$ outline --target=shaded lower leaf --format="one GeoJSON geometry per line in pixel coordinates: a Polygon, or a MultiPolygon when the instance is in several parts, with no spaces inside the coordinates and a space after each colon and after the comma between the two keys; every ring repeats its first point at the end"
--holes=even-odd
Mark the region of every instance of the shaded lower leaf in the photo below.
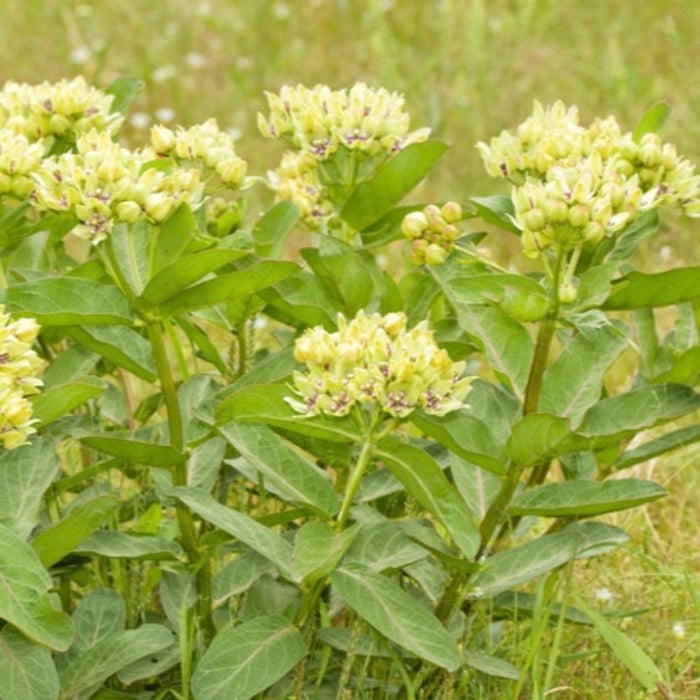
{"type": "Polygon", "coordinates": [[[247,700],[279,680],[303,659],[307,652],[307,646],[301,633],[283,617],[269,615],[255,618],[236,627],[220,630],[202,657],[192,678],[192,690],[196,700],[247,700]]]}
{"type": "Polygon", "coordinates": [[[60,691],[58,675],[49,649],[36,644],[8,625],[0,633],[0,677],[2,681],[0,696],[3,700],[56,700],[60,691]]]}
{"type": "Polygon", "coordinates": [[[146,624],[136,629],[120,631],[103,638],[92,647],[74,658],[60,674],[62,697],[69,698],[87,698],[108,678],[139,659],[162,650],[172,644],[172,633],[166,627],[156,624],[146,624]]]}
{"type": "Polygon", "coordinates": [[[487,675],[508,680],[518,680],[520,676],[520,671],[517,667],[502,659],[478,650],[465,650],[463,654],[464,663],[469,667],[487,675]]]}
{"type": "Polygon", "coordinates": [[[583,558],[599,554],[626,542],[629,538],[624,531],[610,525],[596,522],[573,523],[559,532],[543,536],[512,549],[500,552],[487,559],[482,568],[470,581],[468,595],[472,599],[490,598],[497,594],[536,578],[558,567],[575,558],[583,558]]]}
{"type": "Polygon", "coordinates": [[[73,628],[70,620],[64,612],[54,608],[47,591],[54,586],[50,576],[31,547],[6,526],[0,524],[0,619],[6,620],[34,641],[51,649],[62,651],[67,649],[73,639],[73,628]]]}
{"type": "Polygon", "coordinates": [[[114,456],[126,461],[158,467],[171,467],[185,460],[186,456],[169,445],[161,445],[143,441],[108,435],[81,436],[80,441],[86,445],[106,454],[114,456]]]}
{"type": "Polygon", "coordinates": [[[138,536],[124,532],[104,530],[95,533],[74,548],[74,552],[113,558],[144,560],[170,560],[179,558],[182,554],[182,548],[174,541],[162,537],[143,535],[138,536]]]}
{"type": "Polygon", "coordinates": [[[461,664],[460,653],[454,640],[433,614],[390,579],[359,564],[347,564],[333,572],[331,580],[341,597],[369,624],[390,640],[425,660],[454,672],[461,664]]]}
{"type": "Polygon", "coordinates": [[[33,414],[42,426],[46,425],[69,413],[87,401],[100,395],[107,387],[107,382],[97,377],[88,376],[63,384],[53,386],[34,397],[32,401],[33,414]]]}

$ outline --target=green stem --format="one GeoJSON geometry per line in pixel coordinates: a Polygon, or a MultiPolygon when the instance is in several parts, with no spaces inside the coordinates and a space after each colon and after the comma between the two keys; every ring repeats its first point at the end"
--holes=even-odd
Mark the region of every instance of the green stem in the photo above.
{"type": "MultiPolygon", "coordinates": [[[[175,383],[171,370],[163,337],[164,331],[163,323],[152,321],[147,324],[147,330],[156,369],[160,382],[166,408],[169,433],[170,445],[179,453],[184,452],[184,434],[181,411],[175,383]]],[[[196,570],[199,606],[199,619],[206,634],[213,636],[215,630],[211,614],[211,572],[208,561],[201,559],[197,533],[192,513],[185,504],[178,502],[176,506],[176,512],[181,542],[190,563],[196,570]]],[[[187,462],[183,459],[176,464],[172,473],[174,486],[187,486],[187,462]]]]}

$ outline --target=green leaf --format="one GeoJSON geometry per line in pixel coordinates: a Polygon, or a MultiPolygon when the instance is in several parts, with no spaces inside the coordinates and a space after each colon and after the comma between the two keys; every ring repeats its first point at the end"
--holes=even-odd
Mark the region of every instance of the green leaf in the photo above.
{"type": "Polygon", "coordinates": [[[527,415],[513,426],[512,433],[506,445],[506,452],[516,464],[527,467],[579,448],[580,442],[572,432],[568,419],[549,414],[538,413],[527,415]]]}
{"type": "Polygon", "coordinates": [[[102,525],[109,515],[115,511],[119,504],[118,498],[109,494],[102,494],[81,503],[76,507],[64,518],[50,524],[33,537],[31,545],[38,555],[43,565],[48,568],[73,551],[75,547],[85,540],[102,525]]]}
{"type": "Polygon", "coordinates": [[[290,580],[294,580],[292,569],[292,546],[282,537],[243,513],[234,510],[220,504],[205,492],[187,487],[178,487],[172,490],[172,494],[201,517],[225,532],[236,538],[271,561],[290,580]]]}
{"type": "Polygon", "coordinates": [[[293,396],[293,392],[289,387],[279,384],[262,384],[246,386],[230,395],[220,403],[216,410],[217,424],[222,425],[232,420],[247,423],[261,423],[298,433],[336,442],[354,442],[360,439],[355,423],[346,417],[328,418],[320,416],[306,417],[296,412],[286,403],[285,398],[293,396]]]}
{"type": "Polygon", "coordinates": [[[151,275],[156,274],[171,266],[187,254],[195,252],[192,248],[211,245],[198,239],[199,227],[191,209],[187,203],[181,203],[157,228],[151,275]]]}
{"type": "Polygon", "coordinates": [[[58,697],[60,688],[57,672],[49,649],[36,644],[11,627],[7,626],[0,633],[0,678],[2,678],[2,686],[0,693],[1,700],[52,700],[58,697]]]}
{"type": "Polygon", "coordinates": [[[479,650],[465,649],[463,653],[464,663],[471,668],[490,676],[510,680],[519,680],[521,673],[517,667],[501,658],[491,655],[479,650]]]}
{"type": "Polygon", "coordinates": [[[140,535],[117,531],[107,530],[99,530],[73,548],[76,553],[119,559],[150,560],[156,561],[179,559],[182,555],[182,548],[175,541],[157,536],[140,535]]]}
{"type": "Polygon", "coordinates": [[[51,363],[44,374],[43,378],[45,390],[54,386],[67,383],[75,379],[81,379],[92,371],[99,360],[99,356],[95,353],[80,345],[72,345],[57,356],[51,363]]]}
{"type": "Polygon", "coordinates": [[[359,231],[374,223],[385,214],[420,182],[438,159],[448,148],[445,143],[435,140],[430,140],[408,145],[381,167],[372,178],[358,185],[345,203],[341,211],[341,216],[350,226],[359,231]]]}
{"type": "Polygon", "coordinates": [[[292,569],[297,581],[308,584],[314,581],[328,576],[354,540],[358,532],[358,528],[349,528],[338,535],[328,523],[315,521],[308,521],[296,533],[292,558],[292,569]]]}
{"type": "Polygon", "coordinates": [[[477,521],[481,522],[485,516],[488,509],[502,485],[502,479],[491,472],[467,461],[455,457],[450,460],[450,465],[453,481],[477,521]]]}
{"type": "Polygon", "coordinates": [[[667,495],[666,489],[654,482],[633,478],[600,482],[586,481],[570,481],[543,485],[522,492],[513,499],[507,510],[514,515],[536,515],[546,517],[591,516],[635,507],[667,495]]]}
{"type": "Polygon", "coordinates": [[[659,218],[656,210],[652,210],[641,213],[633,223],[623,229],[622,233],[615,239],[615,245],[613,249],[606,257],[607,263],[614,263],[618,264],[629,258],[637,248],[640,242],[657,231],[659,226],[659,218]]]}
{"type": "Polygon", "coordinates": [[[520,235],[520,230],[514,221],[515,211],[511,197],[506,195],[495,195],[484,197],[472,197],[469,201],[475,206],[478,216],[486,222],[494,225],[506,231],[520,235]]]}
{"type": "Polygon", "coordinates": [[[298,265],[292,262],[268,260],[256,263],[246,268],[233,272],[223,274],[211,280],[202,282],[171,297],[156,307],[159,314],[164,317],[170,316],[210,307],[225,301],[230,297],[247,297],[260,291],[293,274],[299,270],[298,265]]]}
{"type": "Polygon", "coordinates": [[[102,685],[105,680],[127,666],[139,659],[159,651],[171,645],[173,640],[171,632],[166,627],[156,624],[146,624],[136,629],[117,632],[102,639],[89,649],[78,655],[61,671],[60,678],[63,697],[68,698],[80,697],[87,698],[102,685]]]}
{"type": "Polygon", "coordinates": [[[307,655],[307,646],[302,634],[283,617],[268,615],[258,617],[233,628],[225,628],[218,633],[202,657],[192,678],[192,690],[196,700],[247,700],[276,682],[297,665],[307,655]]]}
{"type": "Polygon", "coordinates": [[[353,542],[345,557],[344,562],[349,563],[356,563],[378,572],[389,569],[399,569],[428,556],[428,551],[416,543],[402,531],[402,523],[394,521],[385,521],[373,523],[362,523],[353,542]]]}
{"type": "Polygon", "coordinates": [[[295,204],[283,200],[275,205],[260,218],[253,229],[252,234],[256,253],[262,257],[276,257],[281,254],[285,239],[299,218],[299,211],[295,204]]]}
{"type": "Polygon", "coordinates": [[[137,94],[144,88],[145,84],[142,80],[129,76],[121,76],[112,81],[105,91],[108,95],[112,95],[113,99],[110,112],[115,113],[125,114],[135,99],[137,94]]]}
{"type": "Polygon", "coordinates": [[[574,558],[581,558],[600,554],[626,542],[629,538],[623,531],[610,525],[596,522],[582,522],[569,525],[559,532],[543,536],[514,548],[500,552],[487,559],[481,570],[470,580],[468,597],[475,599],[488,598],[534,579],[564,564],[574,558]]]}
{"type": "Polygon", "coordinates": [[[34,438],[30,443],[14,450],[7,450],[0,454],[0,522],[11,529],[21,537],[28,536],[38,522],[42,506],[42,497],[59,473],[60,464],[54,443],[50,440],[34,438]]]}
{"type": "Polygon", "coordinates": [[[73,629],[69,618],[64,612],[54,608],[47,591],[53,587],[52,579],[41,563],[38,556],[30,546],[4,525],[0,525],[0,611],[0,617],[16,627],[29,638],[42,645],[54,650],[65,651],[71,643],[73,636],[73,629]]]}
{"type": "Polygon", "coordinates": [[[153,383],[156,377],[155,367],[149,343],[138,333],[130,328],[122,326],[70,326],[65,329],[66,333],[82,345],[94,351],[106,360],[129,371],[140,378],[153,383]]]}
{"type": "Polygon", "coordinates": [[[314,464],[303,457],[269,428],[263,425],[252,425],[235,422],[230,422],[218,428],[221,435],[251,464],[292,503],[302,504],[324,516],[329,517],[335,514],[339,508],[338,498],[334,491],[329,477],[314,464]]]}
{"type": "Polygon", "coordinates": [[[186,455],[179,452],[169,445],[160,445],[149,442],[102,434],[100,435],[89,435],[80,437],[80,441],[86,445],[101,452],[121,459],[126,462],[130,462],[158,467],[171,467],[182,462],[186,459],[186,455]]]}
{"type": "Polygon", "coordinates": [[[152,237],[154,233],[154,226],[146,221],[139,221],[131,225],[119,224],[115,226],[106,243],[111,250],[121,278],[134,296],[138,296],[144,288],[148,280],[152,237]]]}
{"type": "Polygon", "coordinates": [[[472,462],[497,475],[503,474],[505,470],[505,458],[501,448],[487,423],[472,415],[469,408],[451,412],[443,416],[436,416],[418,412],[410,415],[411,422],[422,432],[467,461],[472,462]]]}
{"type": "Polygon", "coordinates": [[[576,604],[585,614],[612,650],[638,681],[650,692],[658,691],[662,688],[666,689],[665,696],[670,697],[665,685],[662,673],[648,655],[628,636],[611,625],[604,616],[596,612],[581,600],[577,600],[576,604]]]}
{"type": "Polygon", "coordinates": [[[605,326],[588,332],[576,334],[566,345],[557,359],[546,371],[542,381],[541,392],[538,410],[543,413],[551,413],[569,418],[573,426],[578,425],[586,411],[598,401],[603,387],[603,378],[608,368],[617,358],[627,345],[627,340],[616,327],[605,326]]]}
{"type": "Polygon", "coordinates": [[[151,308],[166,301],[189,287],[200,279],[233,261],[249,254],[247,251],[227,249],[207,249],[180,258],[163,268],[150,279],[139,297],[139,302],[145,306],[151,308]]]}
{"type": "Polygon", "coordinates": [[[95,589],[88,592],[77,605],[72,617],[76,632],[76,637],[70,652],[82,652],[93,647],[102,640],[114,634],[121,632],[126,626],[126,606],[123,598],[116,591],[109,589],[95,589]]]}
{"type": "Polygon", "coordinates": [[[603,399],[588,410],[579,429],[580,434],[595,436],[612,436],[633,434],[642,429],[675,419],[700,408],[700,394],[695,393],[691,388],[678,384],[660,384],[640,388],[615,396],[603,399]]]}
{"type": "Polygon", "coordinates": [[[400,442],[393,438],[388,437],[383,439],[375,449],[373,454],[377,459],[381,460],[414,498],[425,508],[441,521],[450,534],[454,542],[467,559],[476,555],[480,540],[478,527],[472,514],[459,494],[445,476],[437,462],[426,452],[414,446],[400,442]]]}
{"type": "Polygon", "coordinates": [[[87,401],[100,395],[107,387],[107,383],[102,379],[92,376],[86,376],[78,380],[73,381],[60,385],[56,385],[42,392],[32,399],[33,417],[38,420],[40,425],[44,426],[71,412],[87,401]]]}
{"type": "Polygon", "coordinates": [[[652,379],[656,382],[667,382],[682,383],[691,386],[697,385],[700,381],[700,346],[695,346],[676,356],[672,359],[673,366],[669,369],[658,374],[652,379]]]}
{"type": "Polygon", "coordinates": [[[700,425],[692,425],[668,433],[658,438],[651,440],[629,450],[620,455],[612,465],[617,470],[625,469],[676,449],[683,448],[700,440],[700,425]]]}
{"type": "Polygon", "coordinates": [[[647,111],[643,116],[639,123],[635,128],[633,134],[633,138],[635,142],[639,143],[644,135],[651,132],[659,132],[667,120],[670,114],[670,107],[668,103],[664,101],[656,101],[647,111]]]}
{"type": "Polygon", "coordinates": [[[8,312],[19,315],[27,315],[35,317],[42,326],[68,326],[88,324],[103,325],[130,325],[133,319],[127,300],[115,286],[77,277],[46,277],[32,281],[11,286],[2,293],[8,312]]]}
{"type": "Polygon", "coordinates": [[[697,282],[700,277],[700,267],[682,267],[659,273],[652,273],[632,272],[615,281],[610,295],[603,307],[608,310],[637,309],[642,308],[661,307],[691,301],[700,297],[700,287],[697,282]]]}
{"type": "Polygon", "coordinates": [[[215,573],[212,579],[212,596],[214,605],[218,607],[231,597],[239,594],[249,589],[253,583],[266,574],[275,574],[275,569],[271,562],[253,550],[247,550],[226,564],[215,573]]]}
{"type": "Polygon", "coordinates": [[[369,624],[390,640],[427,661],[454,672],[461,664],[460,654],[455,642],[433,614],[395,583],[384,576],[358,564],[348,564],[334,571],[331,577],[332,584],[346,603],[369,624]]]}

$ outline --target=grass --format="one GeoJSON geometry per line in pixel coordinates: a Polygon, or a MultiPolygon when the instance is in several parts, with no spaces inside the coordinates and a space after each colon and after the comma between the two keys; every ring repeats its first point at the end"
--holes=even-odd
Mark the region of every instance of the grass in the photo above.
{"type": "MultiPolygon", "coordinates": [[[[545,103],[558,99],[579,106],[583,122],[612,113],[630,130],[649,106],[661,98],[673,108],[664,134],[686,155],[700,164],[700,98],[691,69],[700,63],[700,5],[682,0],[655,0],[633,5],[617,0],[569,3],[550,0],[442,0],[438,2],[375,0],[306,0],[235,2],[228,0],[166,0],[155,2],[31,0],[21,3],[0,1],[0,80],[37,82],[82,74],[101,88],[123,73],[140,77],[146,84],[127,134],[136,141],[145,137],[145,123],[172,115],[172,122],[187,125],[212,117],[241,134],[240,152],[258,173],[274,165],[279,152],[257,135],[255,113],[264,108],[263,90],[277,90],[282,83],[328,83],[336,88],[360,80],[404,92],[415,126],[427,125],[453,145],[436,172],[418,191],[423,199],[457,199],[493,191],[494,185],[484,174],[473,145],[519,123],[530,111],[533,98],[545,103]]],[[[627,549],[578,565],[573,593],[613,614],[634,611],[618,622],[660,666],[676,700],[696,698],[700,692],[700,507],[696,495],[700,490],[700,451],[691,448],[668,460],[641,466],[669,488],[669,498],[614,520],[635,535],[627,549]],[[605,589],[613,596],[607,603],[595,597],[605,589]]],[[[625,670],[594,632],[581,627],[575,635],[567,635],[547,698],[636,698],[642,696],[625,670]]],[[[640,252],[648,268],[699,260],[696,225],[678,220],[671,223],[640,252]]]]}

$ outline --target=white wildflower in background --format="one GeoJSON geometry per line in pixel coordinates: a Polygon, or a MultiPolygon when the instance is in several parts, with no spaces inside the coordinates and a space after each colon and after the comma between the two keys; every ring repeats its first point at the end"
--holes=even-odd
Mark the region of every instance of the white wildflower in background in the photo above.
{"type": "Polygon", "coordinates": [[[595,593],[596,599],[602,602],[610,602],[613,598],[613,594],[608,588],[604,587],[602,588],[596,589],[595,593]]]}
{"type": "Polygon", "coordinates": [[[680,622],[675,622],[672,627],[672,632],[675,637],[682,639],[686,636],[686,630],[684,625],[680,622]]]}
{"type": "Polygon", "coordinates": [[[295,343],[295,360],[306,365],[306,371],[294,373],[294,387],[301,400],[289,398],[288,402],[297,411],[305,415],[324,414],[339,416],[348,414],[354,407],[369,404],[377,405],[388,417],[404,418],[418,408],[438,416],[462,408],[473,378],[461,376],[465,367],[465,362],[453,362],[445,350],[438,347],[425,321],[411,329],[406,329],[406,317],[403,313],[377,314],[367,315],[362,310],[350,322],[339,314],[337,331],[331,334],[319,326],[307,330],[295,343]]]}
{"type": "Polygon", "coordinates": [[[22,318],[14,320],[4,312],[4,307],[0,304],[0,441],[6,449],[12,449],[25,443],[29,435],[35,432],[33,425],[31,404],[26,397],[38,393],[42,383],[40,377],[45,364],[30,347],[37,337],[39,327],[35,320],[30,318],[22,318]]]}

